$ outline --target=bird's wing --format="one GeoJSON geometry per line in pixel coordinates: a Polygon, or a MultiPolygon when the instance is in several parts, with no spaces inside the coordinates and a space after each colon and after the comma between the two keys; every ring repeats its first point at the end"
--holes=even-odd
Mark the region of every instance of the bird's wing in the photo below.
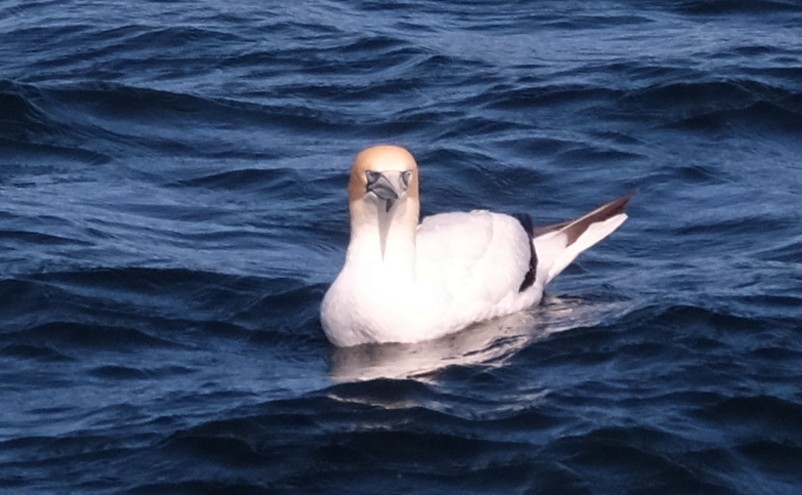
{"type": "Polygon", "coordinates": [[[489,308],[505,298],[517,293],[529,269],[532,253],[529,234],[525,231],[520,222],[511,216],[483,211],[438,214],[425,218],[418,228],[416,256],[416,264],[419,283],[436,287],[453,306],[467,306],[471,313],[483,307],[489,308]]]}

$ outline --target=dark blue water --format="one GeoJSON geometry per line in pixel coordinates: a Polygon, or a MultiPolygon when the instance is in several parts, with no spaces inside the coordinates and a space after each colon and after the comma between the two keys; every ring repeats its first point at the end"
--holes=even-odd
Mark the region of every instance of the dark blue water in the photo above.
{"type": "Polygon", "coordinates": [[[0,4],[0,492],[28,494],[341,493],[802,494],[802,4],[794,1],[444,2],[327,1],[297,2],[3,0],[0,4]],[[320,299],[342,263],[348,235],[345,189],[351,159],[361,148],[383,141],[409,146],[421,165],[425,212],[480,208],[530,212],[538,224],[566,219],[636,188],[628,223],[560,276],[541,307],[431,343],[336,350],[327,343],[317,318],[320,299]]]}

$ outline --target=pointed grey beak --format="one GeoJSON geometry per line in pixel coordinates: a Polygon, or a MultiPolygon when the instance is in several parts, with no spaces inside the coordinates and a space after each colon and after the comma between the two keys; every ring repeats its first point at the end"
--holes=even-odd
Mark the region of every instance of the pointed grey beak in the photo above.
{"type": "Polygon", "coordinates": [[[366,173],[366,192],[372,192],[380,199],[386,202],[385,211],[388,212],[399,198],[400,194],[405,193],[407,189],[410,175],[409,171],[402,172],[396,171],[377,172],[368,170],[366,173]]]}

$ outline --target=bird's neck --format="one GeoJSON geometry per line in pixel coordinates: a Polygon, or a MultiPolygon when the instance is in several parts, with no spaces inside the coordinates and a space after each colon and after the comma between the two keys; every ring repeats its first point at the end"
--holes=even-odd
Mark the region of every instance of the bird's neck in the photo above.
{"type": "Polygon", "coordinates": [[[402,202],[389,212],[379,210],[358,218],[352,218],[351,238],[347,255],[348,260],[371,265],[377,269],[394,271],[401,275],[406,274],[414,277],[416,245],[416,236],[418,220],[418,210],[414,204],[402,202]]]}

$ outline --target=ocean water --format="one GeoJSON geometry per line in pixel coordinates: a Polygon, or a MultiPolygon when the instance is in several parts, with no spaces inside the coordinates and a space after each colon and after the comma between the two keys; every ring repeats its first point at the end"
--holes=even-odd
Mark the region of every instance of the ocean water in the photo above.
{"type": "Polygon", "coordinates": [[[787,0],[538,2],[312,0],[308,2],[45,0],[0,1],[0,492],[12,494],[492,493],[573,494],[802,494],[802,3],[787,0]],[[421,167],[425,213],[481,208],[528,212],[541,225],[570,218],[634,189],[629,222],[558,277],[541,306],[431,343],[335,349],[324,339],[318,304],[341,265],[349,233],[345,189],[351,159],[364,146],[386,141],[410,147],[421,167]]]}

